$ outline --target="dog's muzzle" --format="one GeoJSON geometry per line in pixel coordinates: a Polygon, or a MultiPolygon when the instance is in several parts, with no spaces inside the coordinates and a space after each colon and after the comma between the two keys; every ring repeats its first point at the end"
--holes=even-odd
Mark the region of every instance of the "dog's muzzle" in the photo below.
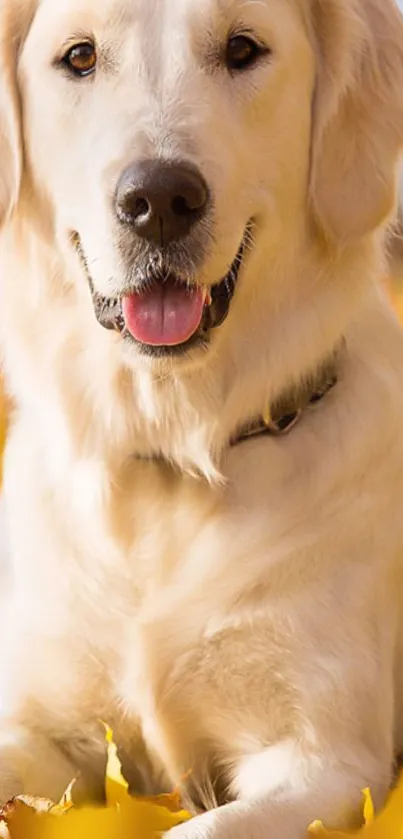
{"type": "Polygon", "coordinates": [[[127,289],[118,297],[110,297],[99,294],[95,289],[79,236],[74,237],[75,246],[85,269],[91,291],[95,315],[98,321],[104,328],[118,331],[124,338],[133,341],[149,354],[176,353],[198,342],[207,342],[209,331],[220,326],[227,317],[245,255],[245,251],[251,234],[251,225],[248,223],[241,243],[228,272],[222,280],[208,288],[186,283],[173,273],[163,274],[157,272],[151,278],[149,274],[143,286],[127,289]]]}

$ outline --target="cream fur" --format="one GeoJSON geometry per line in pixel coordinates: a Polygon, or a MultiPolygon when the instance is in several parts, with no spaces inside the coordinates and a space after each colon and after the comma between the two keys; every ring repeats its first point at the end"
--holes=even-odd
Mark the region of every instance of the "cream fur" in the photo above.
{"type": "Polygon", "coordinates": [[[359,806],[361,787],[370,785],[379,806],[392,780],[394,756],[403,748],[402,498],[403,488],[403,335],[378,284],[383,272],[383,228],[394,210],[396,173],[403,133],[403,24],[391,0],[60,0],[9,0],[0,7],[0,218],[0,326],[5,371],[16,406],[6,457],[5,486],[14,574],[1,650],[0,799],[22,789],[55,797],[80,767],[84,784],[96,795],[103,779],[102,717],[113,724],[135,784],[151,789],[176,783],[191,768],[189,794],[209,807],[229,796],[234,800],[173,831],[185,839],[302,839],[312,818],[342,825],[359,806]],[[210,349],[179,362],[149,362],[96,323],[84,274],[68,237],[68,230],[79,230],[98,291],[112,294],[122,274],[109,198],[119,175],[132,157],[157,155],[186,157],[201,168],[216,197],[215,230],[198,282],[210,284],[226,273],[249,217],[256,219],[253,239],[228,318],[214,334],[210,349]],[[262,437],[229,450],[228,436],[289,384],[298,384],[344,338],[336,388],[284,439],[262,437]],[[221,40],[239,22],[269,42],[273,59],[232,80],[223,68],[208,72],[202,61],[209,36],[221,40]],[[51,64],[67,37],[94,31],[112,60],[91,83],[67,80],[51,64]]]}

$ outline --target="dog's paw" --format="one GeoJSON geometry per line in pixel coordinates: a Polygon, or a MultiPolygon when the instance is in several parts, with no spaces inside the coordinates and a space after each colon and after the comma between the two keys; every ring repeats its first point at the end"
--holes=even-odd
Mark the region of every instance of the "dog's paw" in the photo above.
{"type": "Polygon", "coordinates": [[[227,829],[228,825],[224,808],[217,808],[194,818],[182,824],[175,827],[169,831],[169,839],[232,839],[233,835],[233,831],[227,829]]]}

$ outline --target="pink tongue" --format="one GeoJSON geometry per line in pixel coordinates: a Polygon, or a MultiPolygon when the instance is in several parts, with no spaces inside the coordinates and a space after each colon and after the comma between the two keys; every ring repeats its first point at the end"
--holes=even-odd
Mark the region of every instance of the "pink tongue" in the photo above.
{"type": "Polygon", "coordinates": [[[132,336],[139,342],[154,346],[169,346],[183,344],[195,333],[200,324],[203,312],[204,296],[202,290],[197,288],[189,289],[184,285],[168,281],[163,284],[154,285],[151,289],[141,294],[133,293],[124,297],[122,301],[122,309],[126,327],[132,336]]]}

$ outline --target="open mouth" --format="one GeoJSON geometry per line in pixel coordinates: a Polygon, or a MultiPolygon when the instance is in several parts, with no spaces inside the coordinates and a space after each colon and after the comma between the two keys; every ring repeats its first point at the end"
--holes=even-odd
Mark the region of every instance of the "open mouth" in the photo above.
{"type": "Polygon", "coordinates": [[[124,339],[134,342],[146,353],[156,355],[176,354],[198,343],[207,341],[210,330],[219,327],[227,316],[234,293],[251,231],[251,224],[248,223],[241,243],[229,270],[223,279],[209,288],[196,285],[189,285],[174,274],[169,274],[163,277],[157,275],[142,288],[123,292],[121,296],[112,298],[101,295],[95,291],[79,238],[75,236],[75,246],[85,267],[91,290],[95,314],[98,321],[104,328],[117,330],[124,339]]]}

